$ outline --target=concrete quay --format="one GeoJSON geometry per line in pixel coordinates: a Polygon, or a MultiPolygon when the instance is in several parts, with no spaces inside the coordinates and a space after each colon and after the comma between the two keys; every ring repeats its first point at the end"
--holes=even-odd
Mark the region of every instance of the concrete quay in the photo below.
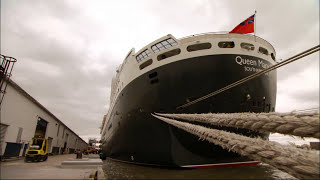
{"type": "Polygon", "coordinates": [[[0,178],[3,179],[95,179],[104,179],[104,174],[101,167],[102,163],[101,161],[100,164],[98,160],[95,156],[91,158],[83,155],[83,160],[77,160],[75,154],[67,154],[63,155],[49,156],[48,160],[43,162],[25,162],[24,159],[18,159],[14,161],[2,162],[0,163],[1,171],[0,178]],[[86,161],[92,163],[90,164],[82,163],[86,161]],[[69,162],[69,164],[65,165],[64,162],[69,162]],[[72,164],[72,162],[76,162],[76,165],[72,164]]]}

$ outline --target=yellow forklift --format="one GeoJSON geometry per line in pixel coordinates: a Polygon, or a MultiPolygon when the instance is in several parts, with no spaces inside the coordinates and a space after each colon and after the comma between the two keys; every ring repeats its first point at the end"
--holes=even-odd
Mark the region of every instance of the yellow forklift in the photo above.
{"type": "Polygon", "coordinates": [[[26,153],[25,159],[26,163],[28,161],[46,161],[48,157],[48,151],[47,153],[48,145],[48,139],[42,138],[33,138],[30,143],[30,145],[26,153]]]}

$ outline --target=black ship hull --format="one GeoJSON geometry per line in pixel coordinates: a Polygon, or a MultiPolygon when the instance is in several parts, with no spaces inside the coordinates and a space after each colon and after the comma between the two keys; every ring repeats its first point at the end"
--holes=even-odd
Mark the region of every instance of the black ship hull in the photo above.
{"type": "MultiPolygon", "coordinates": [[[[249,159],[227,151],[218,146],[201,140],[197,137],[184,131],[169,125],[151,116],[151,113],[157,112],[162,113],[206,113],[265,112],[274,111],[276,96],[276,71],[271,72],[251,80],[243,84],[200,102],[178,110],[176,108],[181,105],[226,86],[255,72],[272,65],[270,62],[256,57],[243,55],[229,54],[203,56],[181,60],[164,65],[154,69],[140,76],[128,84],[117,97],[115,104],[111,112],[106,131],[104,135],[105,139],[102,144],[103,154],[108,157],[122,161],[140,164],[174,167],[180,167],[193,165],[210,164],[222,164],[234,162],[239,162],[250,161],[249,159]]],[[[226,128],[225,130],[250,136],[258,136],[267,137],[268,135],[241,129],[226,128]]]]}

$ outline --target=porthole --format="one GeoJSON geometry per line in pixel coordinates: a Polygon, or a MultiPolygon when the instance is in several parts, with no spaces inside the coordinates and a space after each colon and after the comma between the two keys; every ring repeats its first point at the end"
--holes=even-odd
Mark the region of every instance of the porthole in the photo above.
{"type": "Polygon", "coordinates": [[[151,79],[157,76],[158,75],[157,72],[154,72],[149,74],[149,78],[151,79]]]}
{"type": "Polygon", "coordinates": [[[153,79],[149,82],[152,84],[158,83],[159,81],[159,79],[157,78],[155,79],[153,79]]]}

